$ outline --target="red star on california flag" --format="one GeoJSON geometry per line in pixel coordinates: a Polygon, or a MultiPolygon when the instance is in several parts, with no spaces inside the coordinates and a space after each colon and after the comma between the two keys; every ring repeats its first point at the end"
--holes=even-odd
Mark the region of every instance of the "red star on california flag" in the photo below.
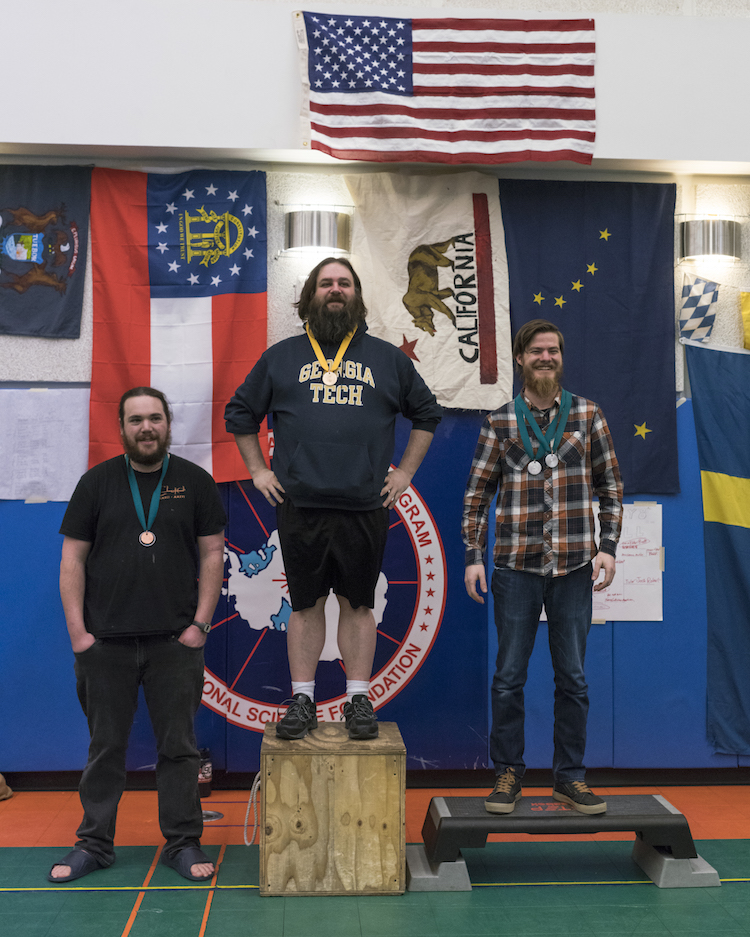
{"type": "Polygon", "coordinates": [[[418,362],[419,360],[414,352],[414,347],[418,341],[416,339],[411,342],[407,340],[405,335],[403,335],[403,342],[400,348],[408,357],[418,362]]]}

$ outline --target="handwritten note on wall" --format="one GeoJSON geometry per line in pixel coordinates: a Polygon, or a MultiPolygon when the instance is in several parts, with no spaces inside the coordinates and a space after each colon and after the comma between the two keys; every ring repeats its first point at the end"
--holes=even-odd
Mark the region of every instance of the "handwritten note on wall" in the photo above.
{"type": "MultiPolygon", "coordinates": [[[[593,619],[611,621],[663,621],[662,588],[662,506],[654,503],[623,504],[623,525],[617,553],[615,579],[609,588],[593,595],[593,619]]],[[[596,533],[598,539],[598,511],[595,503],[596,533]]]]}

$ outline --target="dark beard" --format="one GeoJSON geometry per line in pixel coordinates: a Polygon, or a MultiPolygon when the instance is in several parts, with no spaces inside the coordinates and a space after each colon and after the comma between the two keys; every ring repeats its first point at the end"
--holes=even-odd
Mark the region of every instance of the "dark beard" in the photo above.
{"type": "Polygon", "coordinates": [[[524,368],[524,387],[541,399],[545,399],[553,395],[559,388],[562,375],[562,369],[538,372],[530,367],[524,368]]]}
{"type": "Polygon", "coordinates": [[[123,436],[121,436],[123,448],[130,461],[145,466],[158,465],[165,457],[171,444],[171,430],[170,428],[164,441],[152,454],[144,454],[140,452],[137,443],[131,443],[123,436]]]}
{"type": "Polygon", "coordinates": [[[338,344],[365,319],[365,307],[360,297],[356,296],[339,309],[333,310],[319,300],[313,300],[310,304],[307,319],[311,332],[319,343],[338,344]]]}

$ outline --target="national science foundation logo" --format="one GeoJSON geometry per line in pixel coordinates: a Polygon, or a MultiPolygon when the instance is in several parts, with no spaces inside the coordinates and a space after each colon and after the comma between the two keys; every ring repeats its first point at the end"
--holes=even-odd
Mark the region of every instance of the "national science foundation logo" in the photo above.
{"type": "MultiPolygon", "coordinates": [[[[291,609],[274,510],[254,490],[250,481],[231,485],[228,509],[224,599],[217,613],[211,640],[207,643],[203,704],[237,726],[262,733],[266,722],[279,719],[278,708],[291,694],[286,645],[286,629],[291,609]]],[[[393,510],[383,566],[376,589],[374,612],[378,633],[370,696],[376,710],[396,696],[413,678],[428,655],[440,627],[446,599],[446,561],[440,536],[428,507],[414,487],[408,487],[393,510]]],[[[345,675],[336,637],[339,604],[331,594],[326,603],[326,640],[316,677],[317,714],[322,721],[339,721],[345,699],[345,675]]]]}

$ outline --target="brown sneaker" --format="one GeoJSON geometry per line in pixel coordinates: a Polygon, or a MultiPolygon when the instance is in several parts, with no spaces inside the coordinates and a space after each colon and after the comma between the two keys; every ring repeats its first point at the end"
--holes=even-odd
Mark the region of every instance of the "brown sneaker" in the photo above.
{"type": "Polygon", "coordinates": [[[492,792],[485,801],[485,808],[489,813],[507,814],[513,812],[517,801],[522,797],[521,779],[516,778],[514,768],[507,768],[505,772],[497,778],[492,792]]]}
{"type": "Polygon", "coordinates": [[[593,793],[584,781],[577,780],[569,782],[556,782],[553,791],[553,798],[558,801],[568,803],[577,811],[589,815],[593,815],[606,812],[607,806],[606,802],[593,793]]]}

